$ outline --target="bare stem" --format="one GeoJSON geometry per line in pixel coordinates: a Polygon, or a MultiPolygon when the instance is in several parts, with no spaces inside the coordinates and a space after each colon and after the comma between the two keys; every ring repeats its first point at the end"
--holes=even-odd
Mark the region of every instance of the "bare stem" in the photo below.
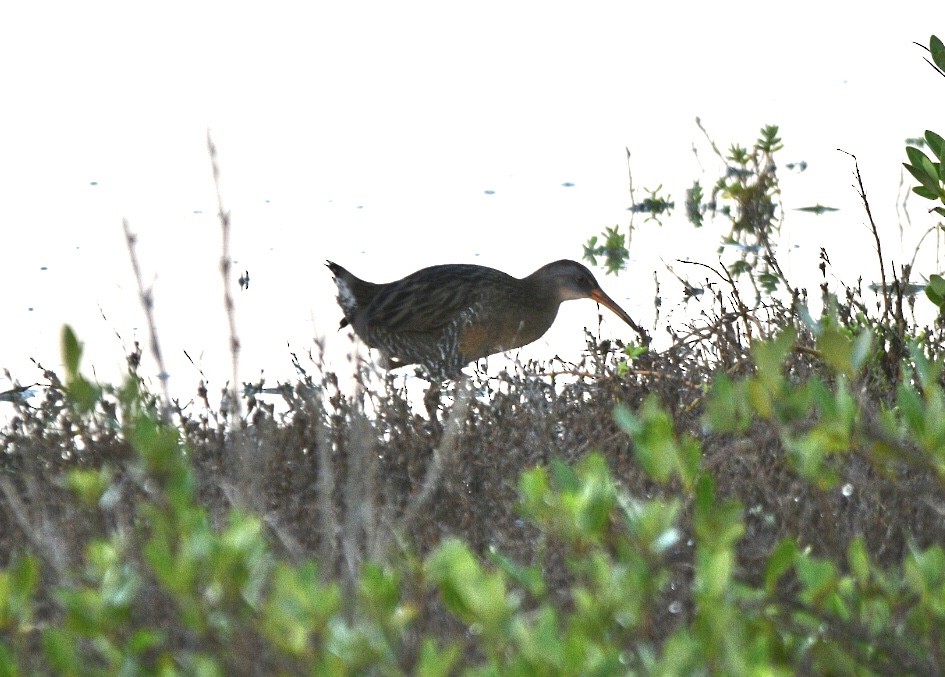
{"type": "Polygon", "coordinates": [[[440,483],[442,475],[451,468],[458,454],[457,441],[462,430],[471,397],[471,388],[467,377],[456,384],[456,394],[451,413],[447,421],[439,445],[435,448],[420,489],[412,495],[399,523],[409,528],[431,501],[440,483]]]}
{"type": "Polygon", "coordinates": [[[220,176],[216,148],[208,129],[207,140],[218,204],[218,217],[220,221],[222,233],[222,251],[220,269],[223,278],[224,302],[229,328],[232,365],[232,374],[230,386],[230,395],[234,412],[238,416],[240,412],[240,399],[238,373],[238,367],[240,344],[236,328],[234,304],[231,289],[230,273],[231,269],[230,240],[231,225],[229,212],[224,208],[219,180],[220,176]]]}
{"type": "Polygon", "coordinates": [[[878,235],[878,230],[872,215],[863,184],[856,156],[841,149],[837,150],[848,155],[853,159],[858,193],[862,201],[870,223],[871,230],[875,240],[877,254],[879,261],[884,304],[884,318],[888,317],[891,312],[891,302],[889,289],[887,283],[880,239],[878,235]]]}
{"type": "Polygon", "coordinates": [[[159,370],[158,377],[162,385],[165,407],[169,406],[170,400],[168,388],[169,375],[164,363],[156,328],[153,310],[153,293],[151,287],[145,288],[136,251],[137,236],[132,233],[127,219],[123,219],[123,228],[130,258],[139,293],[139,297],[143,307],[148,325],[152,353],[159,370]]]}
{"type": "MultiPolygon", "coordinates": [[[[625,147],[628,173],[628,188],[631,207],[636,204],[634,193],[633,177],[632,173],[631,152],[629,147],[625,147]]],[[[635,214],[631,209],[628,230],[627,246],[629,246],[632,240],[633,232],[633,222],[635,214]]]]}

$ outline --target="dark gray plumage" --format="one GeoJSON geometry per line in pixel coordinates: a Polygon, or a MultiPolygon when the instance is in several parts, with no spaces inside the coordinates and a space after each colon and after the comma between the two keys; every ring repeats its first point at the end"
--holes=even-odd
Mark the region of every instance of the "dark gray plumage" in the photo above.
{"type": "Polygon", "coordinates": [[[381,351],[386,369],[419,363],[434,380],[455,379],[466,364],[485,356],[526,345],[540,338],[554,323],[561,301],[588,297],[606,306],[644,337],[646,333],[602,290],[591,272],[579,262],[562,260],[544,266],[525,278],[516,278],[493,268],[464,264],[438,265],[422,269],[394,282],[379,284],[363,281],[336,263],[327,262],[338,288],[338,301],[345,315],[340,326],[350,325],[365,344],[381,351]]]}

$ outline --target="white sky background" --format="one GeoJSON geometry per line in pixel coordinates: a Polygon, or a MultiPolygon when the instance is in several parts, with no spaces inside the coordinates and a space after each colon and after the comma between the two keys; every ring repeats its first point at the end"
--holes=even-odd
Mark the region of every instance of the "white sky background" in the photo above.
{"type": "MultiPolygon", "coordinates": [[[[930,127],[944,133],[945,81],[921,60],[930,33],[945,34],[945,3],[929,0],[879,6],[863,2],[387,3],[118,3],[7,3],[0,11],[0,240],[5,281],[0,299],[0,364],[25,383],[38,379],[27,358],[58,366],[61,324],[74,325],[100,378],[114,379],[123,362],[123,345],[148,338],[120,226],[125,217],[136,234],[146,282],[153,285],[159,330],[174,392],[188,397],[201,377],[182,355],[185,349],[202,365],[215,388],[230,376],[220,274],[220,233],[205,137],[209,127],[219,150],[223,198],[232,215],[235,295],[243,379],[292,377],[288,349],[304,354],[318,335],[339,351],[347,348],[324,259],[331,258],[371,281],[387,281],[434,263],[477,262],[523,276],[554,258],[580,258],[582,242],[605,227],[629,222],[625,146],[631,149],[637,198],[661,182],[681,208],[685,189],[702,171],[691,149],[698,146],[707,189],[719,172],[693,119],[698,115],[720,146],[753,143],[762,124],[779,123],[785,143],[780,162],[808,161],[803,175],[782,174],[786,208],[826,204],[842,211],[819,217],[788,210],[784,242],[799,244],[791,270],[816,273],[818,245],[827,247],[837,275],[848,281],[878,278],[870,235],[852,183],[852,164],[836,147],[856,153],[888,254],[900,262],[933,221],[917,198],[910,199],[913,227],[900,248],[897,204],[904,139],[930,127]],[[235,278],[245,268],[252,274],[249,291],[236,289],[235,278]]],[[[688,255],[712,264],[723,223],[694,232],[680,209],[661,227],[638,220],[630,271],[617,278],[598,275],[606,291],[646,324],[652,323],[653,270],[660,274],[664,307],[677,305],[680,287],[659,263],[688,255]]],[[[553,331],[530,354],[544,357],[584,347],[581,326],[597,324],[594,303],[565,304],[553,331]]],[[[602,334],[633,338],[626,327],[605,317],[602,334]]],[[[934,272],[932,257],[920,272],[934,272]]]]}

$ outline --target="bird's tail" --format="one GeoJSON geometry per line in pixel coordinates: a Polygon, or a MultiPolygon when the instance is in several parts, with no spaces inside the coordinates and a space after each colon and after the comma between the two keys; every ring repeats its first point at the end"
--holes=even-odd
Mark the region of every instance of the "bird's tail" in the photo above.
{"type": "Polygon", "coordinates": [[[343,328],[352,322],[358,311],[362,310],[370,304],[381,285],[379,285],[362,280],[340,265],[331,261],[326,261],[326,265],[334,276],[334,280],[338,289],[338,295],[337,300],[343,311],[344,315],[339,328],[343,328]]]}

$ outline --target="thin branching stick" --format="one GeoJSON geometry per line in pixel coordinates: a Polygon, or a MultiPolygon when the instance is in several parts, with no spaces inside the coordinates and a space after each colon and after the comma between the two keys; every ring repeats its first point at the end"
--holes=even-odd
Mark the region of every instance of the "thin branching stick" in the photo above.
{"type": "Polygon", "coordinates": [[[232,358],[231,397],[234,413],[239,417],[240,409],[240,399],[238,373],[238,363],[240,348],[240,343],[236,328],[234,304],[231,290],[230,269],[231,271],[230,238],[231,224],[229,212],[224,208],[219,180],[220,176],[216,148],[208,129],[207,141],[218,205],[218,217],[220,221],[222,233],[222,251],[220,269],[223,278],[224,296],[224,304],[229,325],[231,360],[232,358]]]}
{"type": "Polygon", "coordinates": [[[855,175],[857,183],[857,191],[864,205],[865,210],[869,220],[871,230],[875,240],[877,254],[879,261],[884,304],[884,318],[888,317],[891,312],[891,302],[889,289],[886,277],[882,249],[877,227],[871,212],[859,168],[857,159],[855,155],[841,149],[837,150],[850,156],[854,160],[855,175]]]}
{"type": "Polygon", "coordinates": [[[145,313],[148,326],[152,354],[157,364],[159,371],[158,377],[161,383],[164,397],[164,406],[168,408],[170,401],[168,386],[169,375],[164,363],[157,332],[153,309],[154,305],[152,287],[145,288],[136,251],[137,236],[132,233],[127,219],[123,219],[123,228],[131,262],[139,293],[139,297],[145,313]]]}
{"type": "MultiPolygon", "coordinates": [[[[945,71],[938,67],[933,61],[926,57],[923,57],[926,62],[937,72],[945,78],[945,71]]],[[[914,45],[915,44],[930,54],[932,53],[929,47],[920,43],[914,41],[914,45]]]]}

